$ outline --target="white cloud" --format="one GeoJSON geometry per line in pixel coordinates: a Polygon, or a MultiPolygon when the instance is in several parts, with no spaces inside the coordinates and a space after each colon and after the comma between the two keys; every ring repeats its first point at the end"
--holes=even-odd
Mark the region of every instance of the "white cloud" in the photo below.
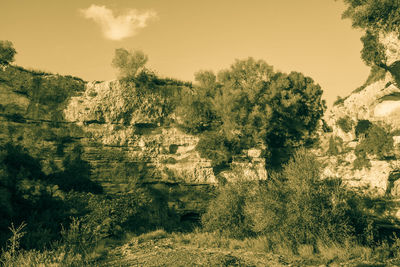
{"type": "Polygon", "coordinates": [[[153,11],[146,11],[140,12],[135,9],[130,9],[124,14],[118,16],[114,16],[113,11],[105,6],[99,6],[92,4],[89,8],[80,10],[84,17],[88,19],[91,19],[100,25],[102,31],[105,37],[112,40],[119,40],[136,35],[138,30],[147,26],[147,21],[152,18],[156,18],[156,13],[153,11]]]}

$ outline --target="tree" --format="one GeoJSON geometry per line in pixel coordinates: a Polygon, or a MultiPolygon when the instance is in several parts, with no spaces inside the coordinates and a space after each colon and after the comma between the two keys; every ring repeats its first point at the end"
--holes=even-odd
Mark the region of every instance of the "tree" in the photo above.
{"type": "Polygon", "coordinates": [[[0,65],[7,65],[12,62],[14,61],[14,57],[17,52],[16,51],[13,46],[12,42],[5,40],[7,41],[0,41],[0,65]]]}
{"type": "Polygon", "coordinates": [[[272,154],[267,163],[272,167],[279,166],[288,160],[296,148],[312,144],[314,139],[314,135],[325,108],[325,103],[322,99],[322,95],[323,91],[319,85],[314,83],[313,79],[297,72],[292,72],[288,75],[283,73],[278,73],[274,75],[265,96],[264,102],[265,107],[263,110],[271,109],[271,114],[269,118],[265,136],[267,147],[272,154]]]}
{"type": "Polygon", "coordinates": [[[399,25],[400,27],[400,1],[396,0],[343,0],[347,7],[342,16],[344,18],[348,18],[352,20],[352,27],[365,30],[365,34],[361,39],[364,45],[362,52],[362,58],[369,67],[375,65],[390,71],[390,70],[386,64],[386,58],[383,45],[379,43],[379,34],[382,33],[395,32],[400,34],[399,25]]]}
{"type": "Polygon", "coordinates": [[[347,6],[347,8],[343,14],[343,18],[350,18],[352,21],[352,26],[355,28],[374,30],[387,32],[392,31],[399,31],[400,21],[399,19],[400,15],[400,2],[397,0],[344,0],[344,2],[347,6]]]}
{"type": "Polygon", "coordinates": [[[119,48],[115,50],[115,55],[112,61],[112,66],[116,67],[119,71],[120,78],[132,78],[136,77],[139,73],[145,69],[144,67],[148,60],[148,57],[142,51],[138,50],[133,51],[129,51],[123,48],[119,48]]]}
{"type": "Polygon", "coordinates": [[[195,78],[195,81],[198,82],[200,88],[212,88],[216,86],[216,75],[211,71],[199,71],[194,74],[195,78]]]}
{"type": "MultiPolygon", "coordinates": [[[[224,146],[222,151],[225,156],[227,148],[233,154],[239,154],[241,150],[246,149],[262,144],[266,146],[266,150],[270,152],[266,157],[269,167],[278,167],[283,163],[288,160],[291,153],[297,147],[310,143],[324,109],[324,105],[321,99],[322,91],[319,85],[315,84],[313,80],[299,73],[293,72],[288,75],[280,72],[274,72],[272,66],[268,65],[265,61],[250,58],[243,60],[237,60],[229,69],[218,72],[217,84],[201,82],[200,86],[211,84],[215,93],[207,98],[212,104],[215,116],[221,122],[217,129],[213,129],[213,134],[222,135],[224,142],[229,146],[224,146]]],[[[206,138],[207,134],[204,134],[202,138],[206,138]]],[[[219,150],[217,146],[214,150],[219,150]]]]}

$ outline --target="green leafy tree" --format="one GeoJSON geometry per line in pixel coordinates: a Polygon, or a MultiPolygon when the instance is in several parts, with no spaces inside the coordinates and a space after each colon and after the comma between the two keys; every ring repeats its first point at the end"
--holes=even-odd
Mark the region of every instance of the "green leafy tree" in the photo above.
{"type": "Polygon", "coordinates": [[[393,156],[394,145],[393,136],[389,131],[382,127],[378,125],[373,124],[368,127],[366,131],[365,136],[357,146],[355,151],[360,154],[367,153],[365,154],[376,155],[379,159],[383,159],[386,157],[393,156]]]}
{"type": "Polygon", "coordinates": [[[181,124],[189,133],[201,133],[208,130],[210,131],[217,128],[220,124],[220,119],[217,114],[213,104],[213,100],[218,90],[219,85],[216,80],[216,75],[211,71],[200,71],[195,73],[195,78],[196,84],[194,89],[186,90],[181,93],[180,105],[177,107],[176,114],[180,118],[181,124]]]}
{"type": "Polygon", "coordinates": [[[344,0],[344,2],[347,6],[347,8],[343,14],[343,18],[348,18],[352,19],[352,26],[356,28],[376,30],[383,31],[391,31],[395,30],[398,31],[400,24],[400,2],[396,0],[344,0]]]}
{"type": "Polygon", "coordinates": [[[266,128],[266,143],[268,148],[272,153],[269,163],[272,166],[278,166],[287,161],[295,149],[302,146],[306,146],[312,143],[315,138],[314,135],[316,128],[325,108],[325,102],[321,99],[323,91],[319,85],[314,83],[313,79],[297,72],[293,72],[288,75],[281,73],[275,74],[269,87],[266,96],[264,110],[271,110],[271,115],[266,128]]]}
{"type": "Polygon", "coordinates": [[[144,67],[148,60],[148,57],[143,52],[139,50],[133,51],[129,51],[123,48],[119,48],[115,50],[115,55],[113,61],[112,59],[112,64],[115,68],[119,69],[119,74],[120,78],[132,78],[136,77],[139,73],[145,69],[144,67]]]}
{"type": "Polygon", "coordinates": [[[7,65],[12,62],[14,61],[14,57],[17,52],[16,51],[13,46],[12,42],[6,40],[4,41],[0,41],[0,65],[7,65]]]}
{"type": "Polygon", "coordinates": [[[376,65],[387,70],[390,70],[386,64],[386,58],[382,44],[379,43],[379,33],[386,33],[394,31],[400,33],[399,29],[400,23],[400,2],[391,0],[343,0],[347,7],[343,14],[342,18],[348,18],[352,20],[352,27],[365,30],[365,34],[361,39],[364,45],[362,52],[362,57],[366,64],[370,66],[376,65]]]}
{"type": "Polygon", "coordinates": [[[216,81],[216,75],[211,71],[199,71],[194,74],[195,78],[195,81],[199,84],[199,88],[209,89],[210,91],[209,93],[212,95],[213,91],[215,92],[215,90],[210,90],[211,89],[215,89],[217,84],[216,81]]]}
{"type": "MultiPolygon", "coordinates": [[[[223,154],[226,155],[226,148],[233,155],[243,150],[262,144],[266,146],[270,154],[266,155],[269,167],[278,167],[288,159],[295,148],[310,143],[319,120],[323,114],[324,104],[321,99],[322,91],[319,85],[315,84],[313,80],[300,73],[293,72],[289,74],[273,71],[273,67],[269,65],[264,61],[249,58],[242,60],[238,60],[228,69],[219,72],[216,79],[211,72],[203,72],[196,74],[199,83],[196,93],[206,103],[212,103],[212,106],[207,108],[207,114],[211,114],[221,122],[213,125],[213,135],[221,135],[227,146],[223,146],[223,154]]],[[[206,155],[211,153],[199,151],[206,155]]],[[[202,138],[207,138],[206,132],[202,138]]],[[[206,139],[204,143],[210,143],[206,139]]],[[[194,101],[192,106],[196,107],[194,101]]],[[[205,146],[198,146],[199,149],[205,146]]]]}
{"type": "Polygon", "coordinates": [[[360,37],[363,44],[363,48],[361,52],[361,56],[365,63],[369,66],[378,66],[384,69],[389,69],[386,65],[386,57],[384,49],[384,46],[380,43],[379,42],[379,38],[378,33],[374,32],[370,30],[367,30],[364,36],[360,37]]]}

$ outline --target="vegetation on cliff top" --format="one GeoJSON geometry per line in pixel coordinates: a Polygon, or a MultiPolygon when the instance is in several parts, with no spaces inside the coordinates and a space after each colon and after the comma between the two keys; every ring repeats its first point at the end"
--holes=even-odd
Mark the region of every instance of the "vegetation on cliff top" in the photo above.
{"type": "Polygon", "coordinates": [[[16,51],[13,46],[13,44],[9,41],[1,41],[0,39],[0,66],[4,65],[8,65],[10,63],[14,61],[14,57],[16,53],[16,51]]]}
{"type": "Polygon", "coordinates": [[[368,66],[376,65],[380,67],[387,68],[386,63],[386,58],[383,45],[379,43],[379,33],[387,33],[393,31],[400,33],[399,28],[400,23],[399,19],[400,15],[400,4],[398,1],[388,0],[381,0],[377,1],[373,0],[362,1],[356,0],[343,0],[347,6],[347,8],[343,14],[343,18],[351,18],[353,27],[365,30],[365,34],[361,39],[364,45],[362,52],[362,57],[368,66]]]}

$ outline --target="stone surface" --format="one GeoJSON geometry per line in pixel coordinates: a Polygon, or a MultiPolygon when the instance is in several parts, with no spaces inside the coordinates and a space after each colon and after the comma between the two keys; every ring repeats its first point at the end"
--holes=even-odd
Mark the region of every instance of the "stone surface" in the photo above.
{"type": "Polygon", "coordinates": [[[400,60],[400,43],[398,38],[399,34],[395,32],[391,32],[387,33],[381,33],[379,37],[379,42],[383,45],[385,49],[386,61],[386,65],[390,66],[391,65],[397,61],[400,60]]]}
{"type": "MultiPolygon", "coordinates": [[[[212,194],[217,181],[209,160],[202,158],[195,149],[200,137],[185,133],[176,126],[159,126],[153,116],[145,117],[143,112],[130,117],[128,123],[121,114],[129,111],[132,106],[123,99],[125,93],[117,81],[87,83],[85,92],[79,92],[70,98],[64,110],[64,120],[56,123],[50,120],[44,112],[31,112],[42,108],[38,105],[32,110],[32,103],[27,95],[16,94],[11,88],[0,84],[0,104],[7,107],[7,114],[0,114],[0,143],[11,141],[26,148],[33,157],[40,158],[44,173],[51,173],[53,163],[59,170],[63,168],[63,159],[78,145],[82,147],[82,159],[90,163],[91,168],[91,179],[100,183],[107,192],[129,192],[137,182],[166,194],[169,205],[179,213],[198,213],[204,211],[207,200],[212,194]]],[[[248,157],[240,163],[248,178],[253,179],[259,175],[266,177],[264,161],[259,159],[262,150],[255,149],[247,151],[248,157]]]]}

